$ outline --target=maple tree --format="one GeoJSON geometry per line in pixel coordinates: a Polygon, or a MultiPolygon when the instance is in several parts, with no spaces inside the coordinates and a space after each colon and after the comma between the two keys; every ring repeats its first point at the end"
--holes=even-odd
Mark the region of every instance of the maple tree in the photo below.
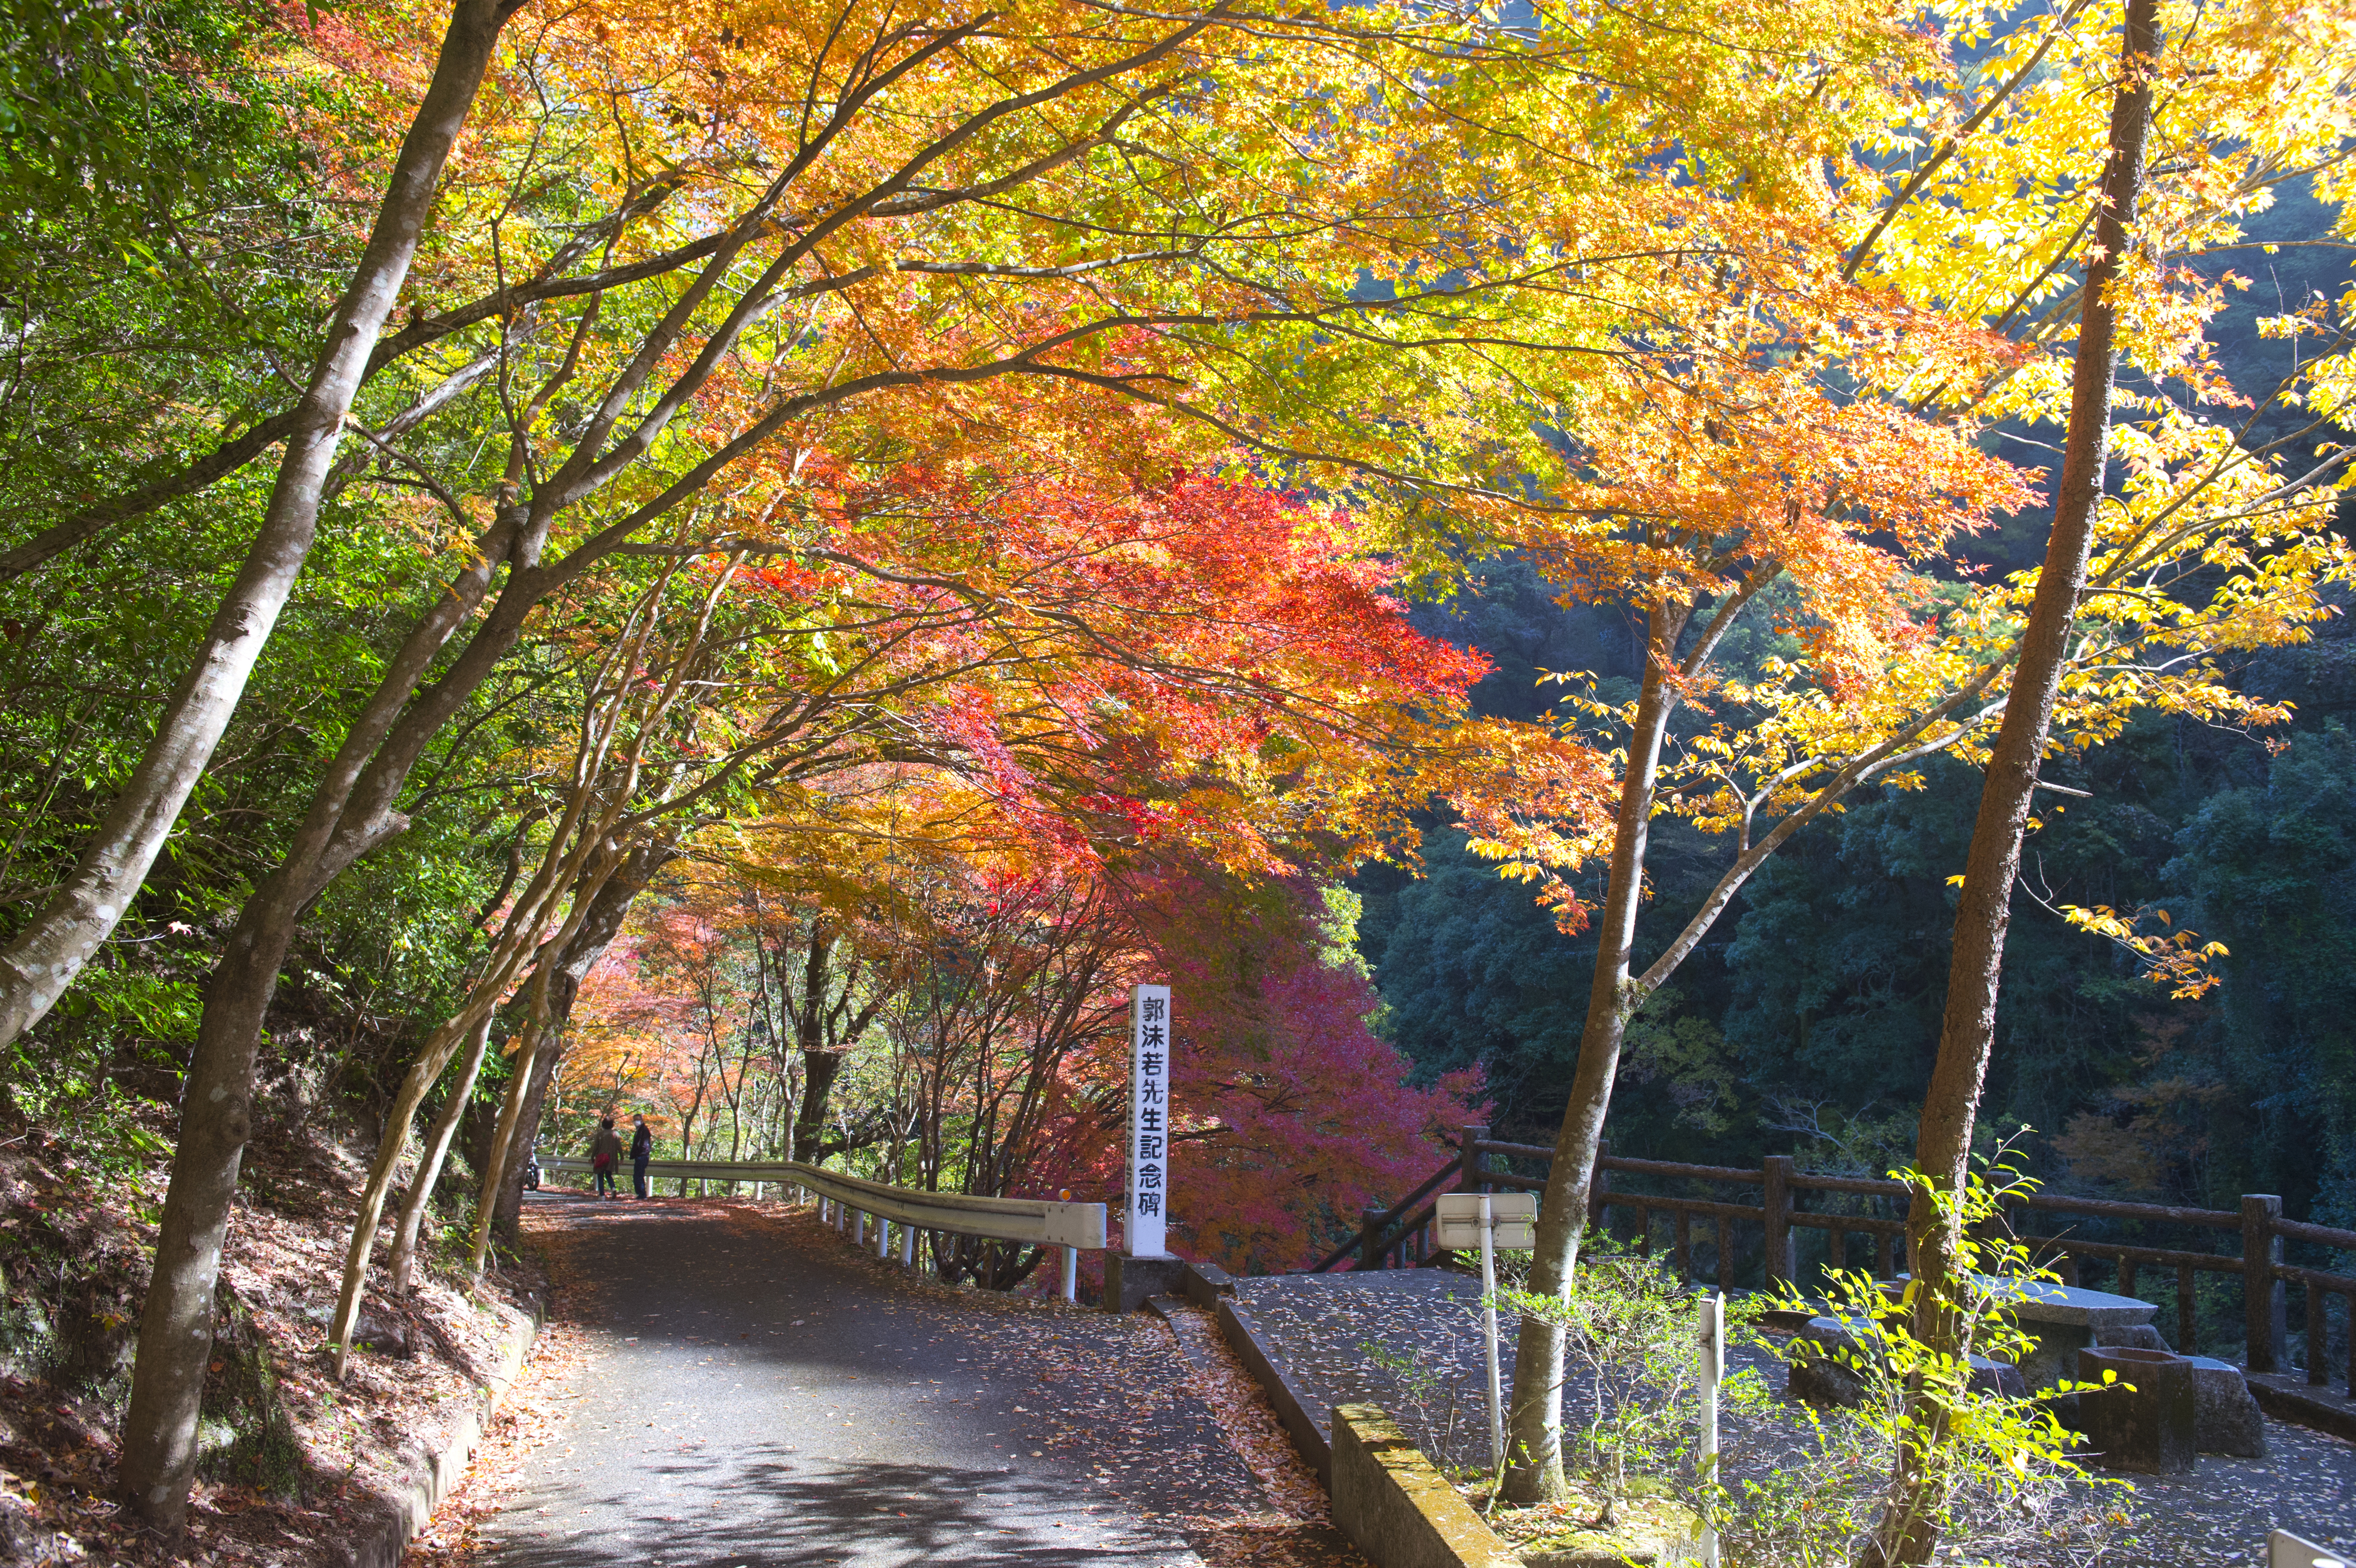
{"type": "MultiPolygon", "coordinates": [[[[2082,210],[2056,261],[2087,237],[2075,288],[2047,309],[2055,338],[2075,311],[2062,461],[2045,561],[2029,585],[2018,662],[2001,728],[1986,750],[1986,778],[1964,877],[1938,1055],[1919,1129],[1914,1167],[1924,1175],[1907,1218],[1916,1334],[1935,1351],[1951,1353],[1961,1334],[1959,1195],[1970,1181],[1974,1122],[1992,1042],[2000,961],[2038,776],[2059,730],[2075,746],[2115,734],[2120,712],[2139,701],[2206,705],[2260,720],[2279,717],[2230,699],[2201,700],[2162,679],[2123,682],[2118,671],[2155,647],[2199,652],[2295,639],[2327,611],[2319,589],[2348,575],[2346,550],[2327,533],[2332,482],[2344,482],[2346,449],[2312,444],[2356,409],[2344,393],[2345,333],[2285,388],[2234,390],[2211,364],[2202,329],[2220,288],[2162,257],[2226,245],[2286,168],[2311,159],[2330,188],[2348,153],[2346,47],[2356,35],[2356,12],[2316,6],[2293,24],[2266,6],[2185,17],[2147,0],[2127,0],[2114,31],[2108,16],[2073,38],[2058,18],[2040,46],[2086,54],[2115,45],[2115,84],[2095,169],[2083,170],[2066,196],[2050,186],[2026,199],[2082,210]],[[2316,418],[2290,435],[2257,440],[2201,416],[2200,405],[2252,402],[2302,401],[2316,418]],[[2116,445],[2129,478],[2118,501],[2106,500],[2116,403],[2137,414],[2116,445]],[[2225,583],[2201,606],[2195,578],[2222,571],[2225,583]],[[2144,381],[2122,398],[2122,368],[2144,381]]],[[[1936,1399],[1915,1398],[1869,1560],[1911,1564],[1928,1563],[1940,1542],[1940,1448],[1949,1412],[1936,1399]]],[[[1985,181],[2017,155],[1964,141],[1968,124],[1951,137],[1939,160],[1963,163],[1963,177],[1985,181]]],[[[2182,938],[2163,950],[2153,972],[2197,993],[2182,938]]],[[[2312,308],[2288,328],[2311,330],[2328,319],[2312,308]]],[[[1938,186],[1929,164],[1909,187],[1938,186]]],[[[2098,927],[2109,912],[2071,912],[2098,927]]]]}
{"type": "MultiPolygon", "coordinates": [[[[821,1101],[739,1092],[710,1106],[704,1146],[778,1155],[792,1137],[806,1159],[829,1159],[896,1186],[998,1196],[1073,1196],[1121,1206],[1125,1168],[1128,985],[1141,978],[1167,979],[1185,1000],[1175,1035],[1173,1246],[1240,1271],[1301,1267],[1371,1199],[1422,1175],[1477,1092],[1477,1073],[1414,1088],[1407,1061],[1369,1026],[1377,1002],[1363,972],[1344,957],[1346,934],[1327,934],[1320,890],[1300,875],[1250,887],[1199,864],[1099,867],[1056,859],[1034,873],[1008,874],[1003,846],[988,856],[895,857],[892,885],[872,890],[869,918],[900,956],[887,981],[857,988],[869,1029],[829,1041],[841,1071],[821,1101]]],[[[687,1147],[692,1115],[733,1072],[737,1085],[787,1081],[783,1039],[759,1009],[761,929],[744,918],[743,871],[727,870],[644,913],[629,956],[601,970],[584,995],[596,1015],[568,1063],[570,1122],[584,1127],[609,1108],[645,1109],[659,1135],[687,1147]]],[[[929,1263],[943,1277],[1005,1290],[1028,1281],[1047,1256],[1040,1250],[944,1236],[929,1263]]]]}
{"type": "MultiPolygon", "coordinates": [[[[1013,410],[974,389],[1023,382],[1027,428],[1087,429],[1092,458],[1130,465],[1173,435],[1196,461],[1239,445],[1288,469],[1325,466],[1423,539],[1432,500],[1509,507],[1523,498],[1461,469],[1455,438],[1485,424],[1482,352],[1505,294],[1558,284],[1591,249],[1637,242],[1640,228],[1588,220],[1646,207],[1659,183],[1605,204],[1676,121],[1678,135],[1740,165],[1809,112],[1803,92],[1695,92],[1825,19],[1774,14],[1736,48],[1627,15],[1553,35],[1445,11],[1127,16],[1083,5],[916,17],[855,5],[825,18],[718,9],[692,32],[619,1],[539,20],[498,73],[498,112],[481,115],[401,329],[375,338],[422,231],[432,180],[509,12],[462,9],[382,223],[392,246],[355,276],[367,317],[342,324],[296,431],[273,415],[179,472],[68,520],[62,539],[208,482],[293,432],[287,489],[187,691],[87,850],[81,883],[15,940],[48,956],[6,981],[9,1018],[46,1006],[116,918],[204,758],[309,544],[343,420],[372,369],[420,367],[371,418],[369,483],[427,497],[448,565],[346,731],[278,867],[260,877],[207,990],[166,1251],[177,1262],[150,1298],[152,1346],[191,1341],[235,1174],[261,1023],[304,908],[360,856],[402,828],[395,805],[420,756],[523,638],[534,611],[677,511],[699,508],[748,456],[989,432],[1013,410]],[[1458,252],[1469,223],[1580,209],[1574,233],[1547,236],[1534,272],[1462,289],[1445,276],[1380,299],[1357,286],[1368,267],[1458,252]],[[1330,94],[1346,80],[1386,113],[1333,117],[1330,94]],[[1565,87],[1592,112],[1558,119],[1565,87]],[[1479,385],[1447,368],[1466,351],[1479,385]]],[[[156,1519],[177,1518],[195,1362],[146,1374],[137,1466],[156,1519]]],[[[1834,12],[1836,52],[1868,73],[1903,42],[1886,24],[1851,27],[1834,12]]]]}
{"type": "MultiPolygon", "coordinates": [[[[1019,483],[905,467],[819,488],[819,467],[790,527],[766,540],[732,539],[719,565],[702,542],[641,554],[654,579],[599,618],[574,612],[551,629],[584,665],[581,730],[556,779],[538,872],[517,893],[467,1000],[417,1055],[387,1122],[355,1225],[332,1341],[347,1345],[366,1281],[380,1210],[415,1112],[449,1063],[460,1065],[396,1226],[396,1289],[504,997],[524,988],[507,1093],[481,1164],[473,1262],[480,1269],[507,1166],[519,1158],[538,1054],[561,1029],[547,993],[608,878],[629,854],[667,859],[702,822],[733,835],[779,830],[853,841],[864,831],[905,854],[991,854],[1014,875],[1027,860],[1087,882],[1104,852],[1125,841],[1208,854],[1256,875],[1283,865],[1308,813],[1323,838],[1358,852],[1394,832],[1435,779],[1490,769],[1479,727],[1454,724],[1479,661],[1410,632],[1378,566],[1353,556],[1347,522],[1249,487],[1187,478],[1152,489],[1107,490],[1054,473],[1019,483]]],[[[633,955],[640,972],[666,968],[687,987],[685,1074],[658,1078],[683,1147],[720,1119],[742,1140],[745,1094],[790,1072],[747,1028],[733,1052],[721,1019],[755,1014],[719,961],[746,894],[740,885],[659,920],[633,955]]],[[[830,1055],[806,1046],[802,1120],[823,1115],[830,1055]]],[[[903,947],[939,947],[956,933],[937,921],[895,933],[903,947]]],[[[823,973],[805,969],[799,1007],[831,1007],[823,973]]],[[[1034,1087],[1060,1079],[1060,1047],[1016,1076],[1034,1087]]],[[[1001,1188],[1012,1176],[971,1156],[966,1179],[1001,1188]]],[[[794,1033],[832,1046],[841,1034],[806,1014],[794,1033]]],[[[1027,1122],[1006,1144],[1033,1158],[1027,1122]]],[[[882,1004],[866,997],[849,1034],[882,1004]]],[[[810,960],[832,950],[813,929],[810,960]]]]}
{"type": "MultiPolygon", "coordinates": [[[[1939,750],[1982,761],[2026,713],[2007,693],[2040,628],[2029,578],[1944,592],[1923,576],[1955,533],[2029,499],[2021,479],[1966,443],[1978,427],[2055,413],[2081,283],[2070,264],[2094,213],[2083,83],[2108,79],[2098,51],[2117,31],[2116,13],[2078,6],[2012,25],[1976,10],[1953,19],[1959,44],[2006,33],[1993,68],[1946,86],[1933,75],[1912,106],[1856,150],[1846,179],[1818,188],[1812,222],[1787,221],[1783,252],[1762,249],[1755,215],[1728,216],[1734,241],[1688,293],[1661,287],[1659,340],[1676,347],[1649,371],[1651,398],[1597,415],[1592,381],[1563,428],[1573,469],[1553,479],[1575,521],[1528,535],[1528,549],[1572,596],[1629,602],[1645,614],[1649,649],[1636,702],[1583,713],[1626,734],[1617,820],[1552,824],[1494,803],[1472,803],[1476,846],[1544,886],[1569,930],[1594,919],[1601,944],[1579,1063],[1541,1217],[1536,1289],[1568,1277],[1627,1022],[1686,958],[1750,875],[1795,832],[1866,783],[1918,784],[1912,764],[1939,750]],[[1665,810],[1735,838],[1733,863],[1644,974],[1631,972],[1649,818],[1665,810]],[[1733,618],[1772,605],[1799,646],[1753,683],[1719,684],[1710,660],[1733,618]],[[1592,910],[1563,875],[1599,858],[1608,870],[1592,910]],[[1669,725],[1676,707],[1714,703],[1717,722],[1679,738],[1669,725]]],[[[2191,271],[2129,262],[2139,303],[2121,308],[2154,381],[2180,377],[2191,397],[2146,396],[2122,506],[2104,509],[2088,592],[2052,680],[2072,745],[2098,744],[2146,707],[2256,725],[2282,716],[2220,678],[2217,653],[2302,639],[2348,567],[2327,521],[2340,456],[2283,476],[2276,465],[2342,410],[2335,342],[2283,391],[2314,411],[2297,435],[2249,445],[2197,413],[2198,402],[2230,398],[2196,341],[2217,289],[2191,271]]],[[[2204,39],[2199,111],[2187,110],[2169,199],[2177,242],[2220,245],[2286,167],[2337,167],[2340,120],[2314,108],[2345,89],[2323,62],[2340,23],[2309,33],[2252,14],[2204,39]],[[2271,121],[2246,96],[2261,78],[2301,82],[2308,109],[2271,121]]],[[[1513,1496],[1535,1498],[1558,1485],[1559,1336],[1526,1322],[1517,1374],[1513,1496]]]]}

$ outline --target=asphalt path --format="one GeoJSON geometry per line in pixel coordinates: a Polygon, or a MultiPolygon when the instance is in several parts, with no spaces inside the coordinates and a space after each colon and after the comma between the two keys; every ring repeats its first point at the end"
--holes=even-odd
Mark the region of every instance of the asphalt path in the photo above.
{"type": "Polygon", "coordinates": [[[1157,1321],[950,1290],[855,1250],[806,1210],[722,1202],[598,1200],[573,1193],[535,1197],[525,1222],[548,1256],[563,1313],[585,1329],[588,1353],[562,1390],[561,1432],[538,1452],[533,1477],[483,1529],[482,1562],[506,1568],[626,1563],[662,1568],[780,1568],[790,1565],[971,1563],[1204,1568],[1189,1539],[1216,1541],[1218,1525],[1269,1518],[1265,1497],[1190,1386],[1170,1330],[1157,1321]]]}

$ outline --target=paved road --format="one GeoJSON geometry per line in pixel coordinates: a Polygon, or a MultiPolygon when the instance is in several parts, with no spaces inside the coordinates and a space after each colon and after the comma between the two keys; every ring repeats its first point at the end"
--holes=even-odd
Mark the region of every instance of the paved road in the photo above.
{"type": "Polygon", "coordinates": [[[483,1561],[505,1568],[617,1563],[726,1568],[972,1562],[1203,1568],[1187,1537],[1213,1545],[1238,1526],[1287,1533],[1193,1392],[1168,1330],[1158,1322],[945,1290],[855,1251],[808,1215],[746,1204],[607,1201],[552,1193],[533,1203],[526,1222],[548,1252],[563,1312],[588,1330],[589,1355],[564,1390],[563,1432],[538,1453],[536,1478],[485,1528],[483,1561]]]}

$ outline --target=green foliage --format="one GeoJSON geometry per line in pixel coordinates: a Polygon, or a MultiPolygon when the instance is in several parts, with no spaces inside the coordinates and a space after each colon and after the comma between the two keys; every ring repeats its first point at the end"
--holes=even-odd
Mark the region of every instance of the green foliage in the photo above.
{"type": "Polygon", "coordinates": [[[1665,986],[1655,993],[1627,1026],[1622,1042],[1621,1082],[1651,1086],[1673,1106],[1676,1123],[1712,1136],[1729,1131],[1739,1104],[1739,1067],[1719,1027],[1704,1018],[1679,1013],[1686,1000],[1680,989],[1665,986]]]}
{"type": "Polygon", "coordinates": [[[256,134],[270,130],[267,113],[235,91],[259,86],[243,59],[246,38],[262,14],[258,7],[172,0],[7,0],[0,5],[0,27],[13,42],[0,63],[0,199],[11,214],[103,220],[111,208],[168,208],[183,184],[203,186],[232,173],[256,134]]]}
{"type": "Polygon", "coordinates": [[[1560,1326],[1567,1337],[1566,1455],[1612,1505],[1629,1496],[1633,1477],[1675,1476],[1694,1447],[1703,1361],[1700,1339],[1702,1296],[1689,1291],[1665,1268],[1619,1248],[1608,1235],[1597,1231],[1582,1246],[1578,1268],[1562,1296],[1502,1285],[1496,1294],[1500,1310],[1560,1326]]]}
{"type": "MultiPolygon", "coordinates": [[[[1795,1444],[1768,1464],[1753,1464],[1716,1500],[1730,1563],[1806,1568],[1854,1562],[1871,1533],[1892,1524],[1884,1498],[1901,1497],[1899,1520],[1918,1508],[1936,1520],[1944,1560],[2005,1563],[2035,1548],[2045,1561],[2093,1561],[2125,1520],[2126,1482],[2093,1479],[2068,1455],[2076,1437],[2057,1420],[2051,1400],[2100,1386],[2071,1382],[2018,1398],[1975,1376],[1974,1361],[2017,1363],[2034,1346],[2008,1304],[2028,1286],[2059,1280],[1998,1228],[2005,1197],[2035,1189],[2000,1155],[1959,1194],[1941,1192],[1912,1171],[1890,1172],[1927,1194],[1962,1234],[1954,1284],[1933,1302],[1920,1280],[1895,1291],[1869,1273],[1837,1271],[1832,1277],[1827,1315],[1842,1324],[1846,1345],[1800,1337],[1780,1346],[1754,1333],[1751,1338],[1795,1368],[1830,1366],[1855,1389],[1855,1403],[1828,1410],[1784,1407],[1782,1414],[1803,1423],[1795,1444]],[[1923,1485],[1903,1493],[1889,1478],[1901,1448],[1912,1449],[1923,1466],[1923,1485]],[[1941,1344],[1927,1343],[1917,1329],[1934,1318],[1949,1326],[1941,1344]]],[[[1772,1397],[1756,1380],[1731,1386],[1730,1402],[1747,1422],[1771,1415],[1772,1397]]],[[[1820,1308],[1786,1285],[1778,1306],[1815,1314],[1820,1308]]]]}
{"type": "Polygon", "coordinates": [[[1524,887],[1500,880],[1494,867],[1465,852],[1462,833],[1451,830],[1428,835],[1420,880],[1372,868],[1358,880],[1367,906],[1359,930],[1386,1003],[1390,1036],[1416,1061],[1419,1077],[1427,1079],[1478,1064],[1490,1093],[1526,1114],[1543,1115],[1548,1104],[1558,1109],[1575,1058],[1593,948],[1561,937],[1524,887]]]}
{"type": "Polygon", "coordinates": [[[1419,1343],[1401,1352],[1374,1340],[1360,1342],[1357,1352],[1391,1385],[1388,1397],[1382,1402],[1385,1412],[1412,1435],[1420,1449],[1455,1475],[1477,1475],[1482,1467],[1457,1463],[1466,1445],[1485,1426],[1484,1397],[1463,1378],[1451,1376],[1440,1352],[1430,1342],[1419,1343]]]}

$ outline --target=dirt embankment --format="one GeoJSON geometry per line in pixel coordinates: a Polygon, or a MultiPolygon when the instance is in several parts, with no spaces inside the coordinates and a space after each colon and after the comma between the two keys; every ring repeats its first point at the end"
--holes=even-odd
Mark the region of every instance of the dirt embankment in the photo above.
{"type": "Polygon", "coordinates": [[[405,1302],[371,1295],[361,1325],[366,1344],[342,1383],[333,1380],[323,1348],[364,1165],[359,1156],[316,1132],[266,1131],[249,1151],[223,1264],[200,1440],[204,1456],[187,1536],[170,1543],[144,1534],[113,1499],[118,1441],[168,1160],[164,1127],[110,1125],[103,1142],[0,1121],[0,1563],[306,1565],[347,1561],[355,1543],[380,1537],[405,1477],[434,1450],[495,1365],[498,1342],[531,1311],[545,1284],[527,1268],[498,1272],[471,1290],[436,1257],[405,1302]]]}

